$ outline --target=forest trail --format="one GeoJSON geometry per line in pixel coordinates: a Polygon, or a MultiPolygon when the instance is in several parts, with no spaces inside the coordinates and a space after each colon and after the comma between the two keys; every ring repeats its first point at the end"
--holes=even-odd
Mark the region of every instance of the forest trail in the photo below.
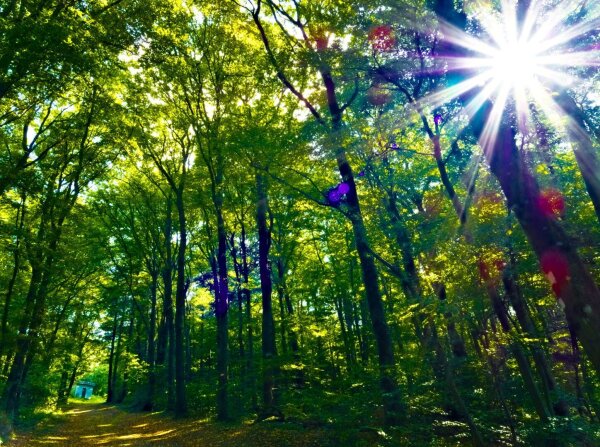
{"type": "Polygon", "coordinates": [[[192,446],[275,446],[308,447],[324,445],[324,434],[318,430],[307,431],[296,427],[274,427],[263,424],[218,424],[205,419],[197,420],[191,418],[176,420],[162,412],[154,413],[128,412],[114,405],[77,403],[69,405],[64,414],[59,420],[46,421],[30,433],[17,433],[16,438],[7,445],[22,447],[45,446],[71,446],[75,447],[98,446],[163,446],[167,447],[192,446]]]}

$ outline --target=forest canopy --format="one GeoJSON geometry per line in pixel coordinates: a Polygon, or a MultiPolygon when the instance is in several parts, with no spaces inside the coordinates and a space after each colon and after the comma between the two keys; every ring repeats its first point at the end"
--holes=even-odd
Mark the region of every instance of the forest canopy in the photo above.
{"type": "Polygon", "coordinates": [[[600,441],[600,4],[583,0],[354,0],[114,0],[0,0],[0,265],[0,444],[10,439],[13,428],[46,408],[66,408],[79,380],[95,384],[94,393],[110,403],[181,418],[194,416],[235,423],[275,421],[331,429],[327,445],[523,445],[594,446],[600,441]]]}

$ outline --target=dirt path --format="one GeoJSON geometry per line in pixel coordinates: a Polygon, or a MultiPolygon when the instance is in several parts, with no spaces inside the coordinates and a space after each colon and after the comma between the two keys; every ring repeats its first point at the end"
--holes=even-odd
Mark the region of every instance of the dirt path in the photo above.
{"type": "Polygon", "coordinates": [[[270,423],[253,425],[246,424],[230,425],[217,424],[211,421],[187,419],[175,420],[163,413],[136,413],[124,411],[118,407],[102,404],[71,404],[63,418],[45,423],[30,433],[18,433],[15,440],[9,446],[27,447],[34,446],[71,446],[75,447],[96,446],[163,446],[167,447],[192,446],[200,447],[227,446],[266,446],[315,447],[328,445],[325,441],[323,432],[316,430],[307,431],[294,426],[274,426],[270,423]]]}

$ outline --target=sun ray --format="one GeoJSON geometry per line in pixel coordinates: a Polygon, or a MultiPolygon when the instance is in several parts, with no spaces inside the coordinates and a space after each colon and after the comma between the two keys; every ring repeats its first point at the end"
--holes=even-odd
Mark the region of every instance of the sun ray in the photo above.
{"type": "Polygon", "coordinates": [[[433,107],[438,107],[456,98],[480,85],[484,85],[490,76],[490,73],[486,72],[467,79],[457,84],[434,93],[426,97],[419,101],[420,104],[427,105],[433,107]]]}
{"type": "Polygon", "coordinates": [[[489,53],[494,50],[494,46],[490,45],[483,41],[465,33],[465,32],[446,22],[442,22],[441,27],[445,41],[477,53],[484,55],[489,53]]]}
{"type": "Polygon", "coordinates": [[[499,91],[483,131],[479,140],[479,143],[483,150],[487,158],[491,156],[490,152],[493,148],[498,135],[499,128],[504,114],[504,110],[509,97],[510,91],[508,87],[504,86],[499,91]]]}
{"type": "Polygon", "coordinates": [[[539,65],[544,66],[572,67],[574,66],[583,67],[587,66],[592,67],[600,66],[600,50],[596,49],[592,49],[590,50],[556,54],[544,56],[539,56],[537,59],[539,65]]]}

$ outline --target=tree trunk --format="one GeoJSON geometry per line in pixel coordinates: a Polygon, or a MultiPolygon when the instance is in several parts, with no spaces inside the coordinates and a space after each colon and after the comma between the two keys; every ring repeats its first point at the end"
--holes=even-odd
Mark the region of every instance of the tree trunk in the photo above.
{"type": "MultiPolygon", "coordinates": [[[[22,385],[25,381],[28,369],[37,351],[38,333],[43,321],[48,288],[55,254],[61,234],[61,229],[66,213],[58,218],[58,223],[52,222],[50,240],[48,244],[48,254],[43,258],[41,252],[36,252],[39,257],[33,264],[29,290],[26,300],[26,309],[19,330],[20,336],[17,343],[17,347],[5,389],[4,396],[7,414],[14,420],[17,415],[22,385]]],[[[45,223],[43,218],[40,227],[40,233],[45,234],[45,223]]],[[[38,241],[45,241],[44,237],[38,237],[38,241]]]]}
{"type": "Polygon", "coordinates": [[[278,281],[277,286],[277,293],[279,308],[279,329],[281,340],[281,345],[283,359],[287,357],[288,350],[287,333],[287,324],[286,313],[284,303],[284,291],[282,287],[278,281]]]}
{"type": "Polygon", "coordinates": [[[157,363],[164,365],[166,356],[166,373],[167,409],[174,410],[175,406],[175,341],[173,299],[172,295],[173,291],[173,270],[172,247],[172,197],[170,193],[167,198],[167,206],[164,232],[165,256],[162,272],[163,288],[164,286],[162,325],[159,335],[157,358],[157,363]]]}
{"type": "Polygon", "coordinates": [[[254,355],[253,332],[251,306],[251,293],[249,287],[249,270],[245,226],[242,220],[241,229],[241,252],[242,260],[241,264],[242,268],[241,272],[244,286],[242,291],[245,303],[245,315],[247,338],[247,361],[246,365],[247,375],[247,387],[250,392],[251,405],[253,409],[257,409],[256,378],[254,368],[254,355]]]}
{"type": "Polygon", "coordinates": [[[221,189],[223,172],[222,159],[219,153],[217,175],[213,187],[213,200],[217,221],[217,272],[215,284],[215,309],[217,324],[217,373],[218,377],[217,396],[217,418],[223,421],[229,419],[228,396],[228,314],[228,297],[229,299],[227,260],[227,237],[223,215],[223,193],[221,189]]]}
{"type": "MultiPolygon", "coordinates": [[[[134,320],[135,311],[134,313],[135,299],[132,294],[131,299],[130,316],[128,330],[124,348],[125,352],[132,352],[131,347],[132,339],[133,341],[135,318],[134,320]]],[[[119,395],[116,402],[121,404],[125,399],[129,391],[129,385],[130,371],[128,365],[124,365],[123,372],[123,377],[122,384],[119,395]]],[[[119,348],[122,342],[123,342],[121,337],[119,340],[119,348]]],[[[118,352],[121,352],[120,349],[118,349],[118,352]]]]}
{"type": "Polygon", "coordinates": [[[175,384],[176,388],[175,397],[175,415],[178,417],[186,416],[187,410],[185,380],[185,371],[184,334],[186,286],[185,281],[185,256],[187,241],[186,221],[183,197],[183,185],[181,185],[176,192],[176,206],[178,214],[179,234],[179,243],[177,257],[177,283],[175,309],[175,384]]]}
{"type": "Polygon", "coordinates": [[[275,339],[275,329],[272,305],[272,281],[269,257],[269,253],[271,242],[271,235],[267,225],[267,213],[268,207],[267,184],[264,174],[256,172],[257,208],[256,213],[259,248],[259,266],[262,300],[262,345],[263,367],[263,402],[265,415],[272,413],[276,403],[274,393],[277,355],[275,339]]]}
{"type": "Polygon", "coordinates": [[[113,363],[113,368],[111,380],[112,394],[112,398],[111,402],[118,402],[119,397],[117,394],[117,388],[118,378],[119,364],[122,351],[122,347],[123,329],[125,317],[123,315],[120,320],[117,335],[116,345],[113,363]]]}
{"type": "MultiPolygon", "coordinates": [[[[237,332],[238,352],[240,363],[240,374],[242,379],[245,377],[245,356],[244,339],[243,304],[242,279],[240,271],[241,267],[238,257],[238,251],[235,245],[235,236],[233,233],[230,238],[230,250],[236,282],[235,292],[237,308],[237,332]]],[[[244,384],[242,380],[242,389],[244,384]]]]}
{"type": "MultiPolygon", "coordinates": [[[[422,348],[433,355],[430,361],[437,384],[445,386],[442,390],[446,407],[457,416],[464,420],[470,428],[474,443],[478,446],[485,445],[481,433],[470,414],[457,386],[455,375],[451,364],[448,360],[445,350],[439,339],[435,322],[431,320],[426,321],[424,315],[420,314],[413,318],[416,333],[422,348]]],[[[387,207],[392,219],[396,240],[401,252],[402,258],[403,270],[395,273],[400,279],[402,288],[409,302],[421,304],[423,300],[421,282],[416,266],[410,236],[401,219],[396,204],[395,198],[392,194],[388,194],[387,207]]],[[[462,339],[456,332],[451,316],[446,315],[449,337],[455,355],[460,356],[466,353],[462,339]]],[[[446,292],[444,284],[437,284],[438,297],[442,301],[446,301],[446,292]]]]}
{"type": "Polygon", "coordinates": [[[157,293],[158,271],[152,271],[151,276],[150,295],[151,299],[150,320],[150,326],[148,332],[148,348],[147,359],[149,371],[148,372],[148,392],[147,399],[143,406],[143,410],[148,411],[152,411],[154,407],[156,380],[155,338],[156,334],[157,297],[157,293]]]}
{"type": "Polygon", "coordinates": [[[286,274],[283,261],[280,256],[277,262],[278,288],[278,293],[283,300],[284,306],[284,311],[282,311],[282,327],[285,319],[285,334],[287,334],[289,340],[289,344],[296,360],[299,353],[299,348],[296,331],[294,329],[289,327],[289,318],[293,316],[294,312],[292,303],[286,284],[286,274]]]}
{"type": "Polygon", "coordinates": [[[57,395],[57,407],[60,408],[66,405],[68,400],[67,388],[68,384],[69,374],[71,368],[67,369],[69,364],[68,359],[64,358],[64,364],[63,369],[61,373],[57,395]]]}
{"type": "Polygon", "coordinates": [[[118,322],[118,313],[114,318],[112,334],[111,337],[110,350],[108,362],[109,369],[108,371],[107,392],[107,396],[106,403],[112,403],[114,399],[114,380],[113,380],[115,372],[114,364],[115,350],[115,342],[117,330],[118,322]]]}

